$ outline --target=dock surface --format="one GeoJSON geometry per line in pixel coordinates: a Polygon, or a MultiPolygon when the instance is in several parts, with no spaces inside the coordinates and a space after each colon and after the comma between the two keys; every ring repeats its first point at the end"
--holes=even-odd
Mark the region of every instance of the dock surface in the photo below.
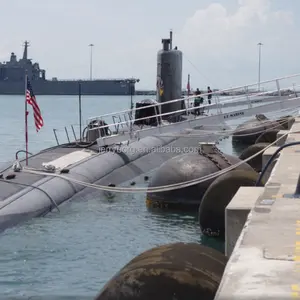
{"type": "MultiPolygon", "coordinates": [[[[214,300],[257,299],[300,299],[300,198],[294,196],[300,171],[300,145],[286,148],[282,150],[266,184],[264,188],[260,187],[247,187],[247,193],[243,192],[242,186],[227,208],[232,211],[235,202],[242,210],[247,204],[252,205],[245,224],[231,253],[227,253],[230,257],[217,293],[214,300]]],[[[234,227],[230,221],[236,221],[227,214],[227,235],[234,235],[234,227]]],[[[287,138],[287,142],[300,141],[300,133],[290,133],[287,138]]],[[[300,131],[300,118],[296,118],[295,122],[289,132],[300,131]]],[[[237,220],[239,212],[235,211],[237,220]]],[[[273,146],[271,152],[277,149],[273,146]]],[[[226,245],[228,250],[231,245],[226,245]]]]}

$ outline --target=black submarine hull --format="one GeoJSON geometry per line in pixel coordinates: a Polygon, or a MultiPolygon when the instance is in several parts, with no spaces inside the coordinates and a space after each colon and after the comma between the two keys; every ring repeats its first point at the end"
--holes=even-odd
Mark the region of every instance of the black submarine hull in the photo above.
{"type": "MultiPolygon", "coordinates": [[[[97,153],[98,147],[95,145],[85,149],[79,148],[72,144],[62,145],[44,150],[29,158],[28,163],[29,167],[40,169],[43,163],[49,162],[70,161],[70,156],[82,156],[82,152],[85,152],[86,157],[67,166],[70,172],[64,176],[85,182],[106,185],[112,184],[119,185],[157,168],[166,160],[187,151],[192,151],[197,149],[199,142],[199,137],[189,137],[188,132],[185,137],[167,136],[169,137],[155,136],[149,136],[132,143],[120,151],[108,151],[97,153]],[[88,152],[90,156],[86,156],[88,152]]],[[[3,179],[0,179],[0,231],[16,225],[34,217],[44,216],[66,201],[85,196],[95,193],[99,196],[105,196],[104,192],[65,180],[66,179],[45,175],[39,175],[22,172],[14,172],[11,167],[2,170],[3,179]],[[12,174],[16,175],[14,179],[5,179],[7,175],[12,174]]],[[[204,137],[205,141],[215,141],[217,136],[204,137]]],[[[21,165],[25,165],[25,161],[21,161],[21,165]]],[[[190,130],[189,133],[196,133],[190,130]]]]}

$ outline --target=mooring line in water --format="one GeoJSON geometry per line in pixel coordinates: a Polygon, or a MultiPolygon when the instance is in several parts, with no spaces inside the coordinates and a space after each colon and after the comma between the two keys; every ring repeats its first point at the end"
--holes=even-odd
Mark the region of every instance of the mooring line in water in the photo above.
{"type": "Polygon", "coordinates": [[[198,178],[191,180],[179,183],[162,186],[147,188],[136,188],[116,187],[112,187],[88,183],[81,181],[59,174],[55,173],[51,173],[36,169],[32,168],[24,167],[22,168],[21,172],[23,172],[45,176],[49,176],[61,178],[65,180],[79,184],[88,187],[104,191],[108,191],[124,193],[150,192],[162,192],[176,190],[195,185],[202,182],[209,180],[226,173],[238,167],[259,155],[274,145],[289,134],[300,133],[299,129],[298,131],[290,131],[284,134],[266,147],[253,155],[244,160],[226,168],[215,173],[198,178]]]}

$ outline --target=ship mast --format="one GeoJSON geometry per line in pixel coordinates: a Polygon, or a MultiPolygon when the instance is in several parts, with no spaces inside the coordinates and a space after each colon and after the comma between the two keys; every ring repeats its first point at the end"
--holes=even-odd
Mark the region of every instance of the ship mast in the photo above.
{"type": "Polygon", "coordinates": [[[26,41],[25,40],[24,45],[23,60],[27,60],[28,58],[28,51],[29,43],[30,42],[26,41]]]}

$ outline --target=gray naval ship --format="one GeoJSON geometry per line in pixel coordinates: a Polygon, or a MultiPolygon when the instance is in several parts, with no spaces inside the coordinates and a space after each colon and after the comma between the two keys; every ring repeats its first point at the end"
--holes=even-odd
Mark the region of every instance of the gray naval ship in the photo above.
{"type": "MultiPolygon", "coordinates": [[[[246,95],[239,103],[236,99],[226,103],[218,101],[218,92],[214,93],[213,103],[201,106],[201,114],[195,113],[195,108],[189,106],[191,97],[181,98],[182,82],[182,52],[172,45],[172,37],[162,40],[163,48],[158,52],[157,61],[157,100],[147,99],[137,102],[135,108],[90,118],[87,122],[87,126],[80,132],[80,137],[76,137],[74,132],[74,142],[61,143],[56,139],[57,145],[33,155],[29,154],[26,160],[18,158],[23,150],[18,151],[12,155],[12,159],[16,158],[15,163],[10,163],[0,171],[0,231],[25,221],[30,218],[43,216],[49,212],[58,213],[60,205],[66,201],[81,200],[95,192],[99,201],[110,201],[112,192],[123,191],[127,188],[136,188],[131,186],[133,179],[137,185],[152,176],[152,172],[167,160],[183,153],[187,147],[195,149],[199,148],[199,142],[213,142],[224,136],[224,130],[229,128],[227,121],[251,116],[272,111],[279,111],[285,116],[285,110],[300,106],[300,100],[298,96],[275,98],[271,102],[270,98],[251,99],[252,95],[246,95]],[[226,111],[229,106],[234,107],[240,107],[234,110],[226,111]],[[102,186],[100,190],[95,190],[95,185],[102,186]]],[[[278,87],[278,93],[285,88],[279,88],[279,80],[275,79],[273,83],[278,87]]],[[[67,140],[70,140],[67,127],[65,127],[67,140]]]]}
{"type": "Polygon", "coordinates": [[[39,63],[35,62],[28,58],[28,49],[29,43],[25,41],[23,54],[22,58],[18,60],[16,54],[12,52],[9,61],[0,64],[0,95],[20,95],[24,94],[25,71],[27,73],[28,77],[31,82],[36,95],[78,95],[79,82],[81,86],[81,93],[84,95],[135,95],[135,86],[136,80],[132,80],[131,78],[83,80],[58,80],[56,77],[51,80],[46,79],[46,71],[40,68],[39,63]]]}

